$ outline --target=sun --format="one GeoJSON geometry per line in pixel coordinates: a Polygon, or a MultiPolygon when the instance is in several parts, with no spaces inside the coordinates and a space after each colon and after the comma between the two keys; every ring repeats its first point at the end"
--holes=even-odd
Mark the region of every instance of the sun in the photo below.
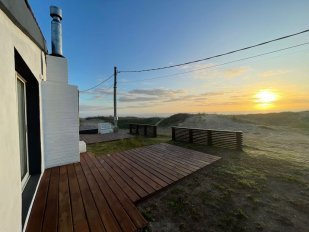
{"type": "Polygon", "coordinates": [[[277,100],[277,94],[273,92],[270,90],[260,90],[255,96],[256,102],[261,103],[271,103],[277,100]]]}
{"type": "Polygon", "coordinates": [[[274,102],[278,99],[278,95],[274,92],[272,90],[264,89],[262,90],[260,90],[254,97],[255,101],[258,105],[258,107],[264,109],[272,107],[274,102]]]}

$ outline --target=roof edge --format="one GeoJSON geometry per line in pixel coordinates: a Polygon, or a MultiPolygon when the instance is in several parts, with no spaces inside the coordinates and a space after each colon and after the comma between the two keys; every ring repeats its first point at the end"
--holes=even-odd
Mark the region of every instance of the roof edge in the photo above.
{"type": "Polygon", "coordinates": [[[29,32],[18,20],[12,13],[5,5],[1,0],[0,2],[0,8],[8,17],[18,28],[38,46],[41,50],[47,54],[48,52],[45,38],[41,30],[30,6],[27,0],[25,0],[25,3],[35,22],[43,39],[43,44],[36,40],[29,32]]]}

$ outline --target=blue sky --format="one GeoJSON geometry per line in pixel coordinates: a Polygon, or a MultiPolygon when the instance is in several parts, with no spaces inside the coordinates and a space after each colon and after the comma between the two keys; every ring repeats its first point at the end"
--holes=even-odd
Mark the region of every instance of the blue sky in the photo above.
{"type": "MultiPolygon", "coordinates": [[[[121,70],[150,68],[175,64],[210,56],[307,29],[309,28],[309,1],[267,0],[252,1],[238,0],[232,1],[224,0],[218,1],[196,0],[192,1],[176,0],[101,1],[97,0],[87,1],[59,0],[41,1],[29,0],[50,49],[50,26],[49,5],[57,5],[63,9],[63,51],[69,62],[69,79],[71,84],[77,85],[81,91],[100,82],[111,74],[115,65],[121,70]]],[[[305,93],[309,92],[308,71],[309,45],[304,46],[279,53],[212,69],[194,72],[172,78],[165,78],[148,81],[137,81],[144,79],[177,73],[218,64],[302,43],[309,42],[309,33],[269,45],[190,66],[157,72],[137,74],[119,73],[119,115],[156,115],[180,112],[205,112],[236,113],[309,109],[309,96],[305,93]],[[257,92],[265,88],[278,96],[278,102],[265,110],[254,105],[254,97],[257,92]]],[[[81,116],[112,114],[112,89],[105,89],[111,86],[111,81],[87,94],[82,94],[80,98],[81,116]]]]}

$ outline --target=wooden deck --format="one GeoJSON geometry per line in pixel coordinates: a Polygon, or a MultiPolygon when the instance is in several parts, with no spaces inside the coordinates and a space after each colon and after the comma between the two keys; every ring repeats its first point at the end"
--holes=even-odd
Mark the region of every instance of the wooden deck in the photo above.
{"type": "Polygon", "coordinates": [[[87,144],[92,144],[96,143],[112,141],[126,139],[134,137],[134,136],[127,133],[127,132],[120,131],[116,133],[100,134],[80,134],[80,140],[85,142],[87,144]]]}
{"type": "Polygon", "coordinates": [[[218,157],[168,144],[157,144],[106,156],[96,157],[87,153],[81,154],[81,162],[45,170],[39,186],[38,190],[28,222],[26,232],[44,231],[136,231],[146,226],[147,222],[137,209],[134,203],[174,183],[180,179],[214,162],[221,158],[218,157]]]}

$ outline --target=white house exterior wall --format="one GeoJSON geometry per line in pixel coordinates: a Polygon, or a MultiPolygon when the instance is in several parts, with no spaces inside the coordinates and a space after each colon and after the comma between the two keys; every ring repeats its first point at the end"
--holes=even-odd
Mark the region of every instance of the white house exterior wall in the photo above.
{"type": "Polygon", "coordinates": [[[66,58],[49,55],[48,54],[46,58],[47,60],[47,64],[48,68],[46,72],[47,72],[46,77],[48,82],[56,82],[62,85],[68,85],[68,65],[67,60],[66,58]]]}
{"type": "Polygon", "coordinates": [[[68,73],[67,62],[65,58],[47,55],[46,59],[47,61],[47,70],[46,81],[42,82],[42,104],[44,136],[45,160],[45,167],[47,168],[81,161],[80,160],[79,151],[79,140],[78,97],[78,91],[76,86],[72,86],[67,83],[68,78],[67,73],[68,73]]]}
{"type": "MultiPolygon", "coordinates": [[[[45,63],[44,56],[38,46],[23,33],[7,16],[1,9],[0,11],[0,78],[1,82],[0,87],[0,91],[1,95],[0,100],[0,149],[0,217],[1,220],[0,227],[0,232],[8,232],[21,231],[21,197],[22,189],[20,175],[19,138],[16,90],[15,63],[14,60],[14,48],[18,51],[35,77],[40,81],[40,76],[45,77],[45,73],[42,70],[42,58],[44,67],[45,63]]],[[[42,152],[44,150],[42,146],[42,152]]]]}

